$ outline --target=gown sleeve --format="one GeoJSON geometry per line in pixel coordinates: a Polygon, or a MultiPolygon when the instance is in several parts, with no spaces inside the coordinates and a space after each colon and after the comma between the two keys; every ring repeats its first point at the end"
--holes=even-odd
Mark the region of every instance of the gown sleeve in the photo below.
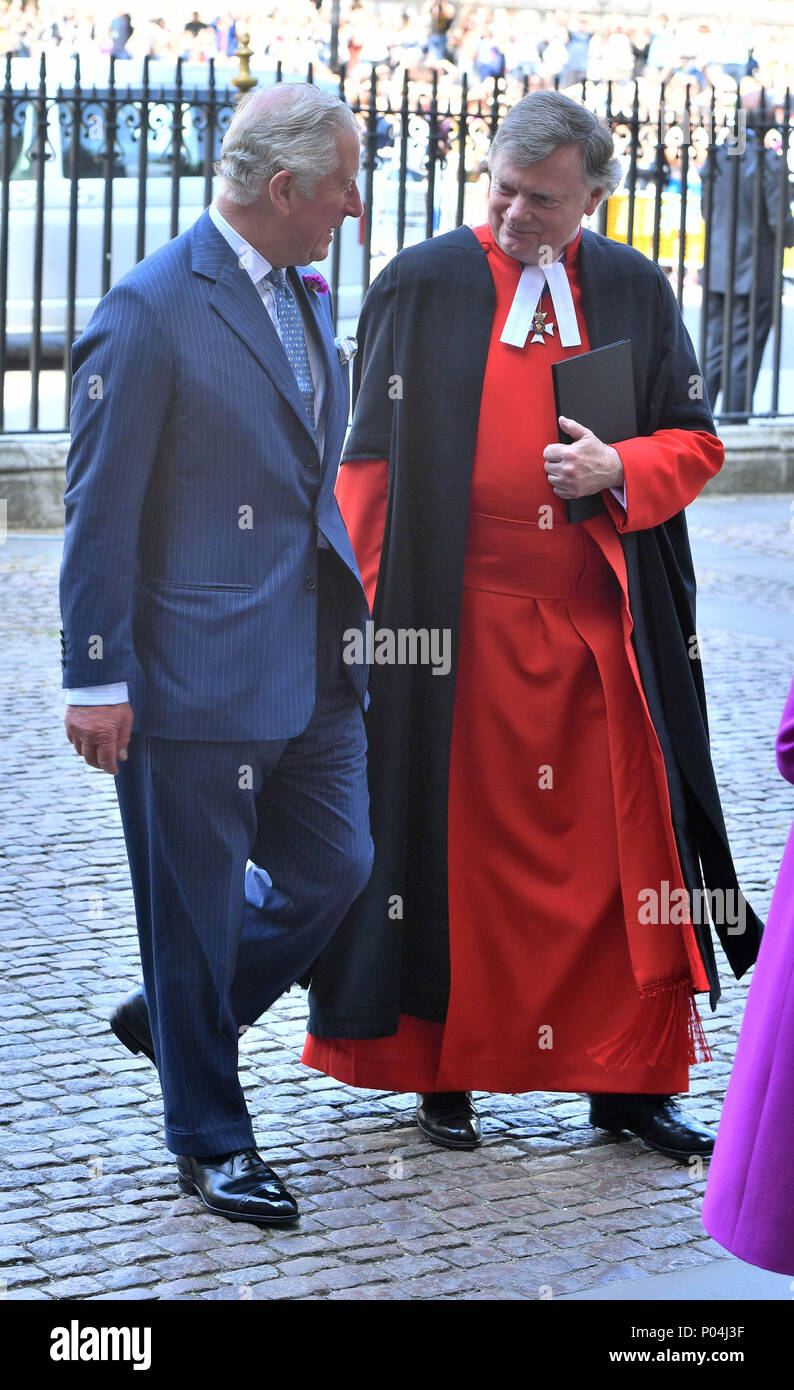
{"type": "Polygon", "coordinates": [[[708,480],[718,472],[724,459],[724,450],[720,441],[708,431],[675,428],[658,430],[651,435],[619,442],[615,446],[623,464],[626,495],[625,511],[610,490],[603,493],[605,504],[619,532],[643,531],[662,524],[688,505],[697,497],[708,480]]]}
{"type": "Polygon", "coordinates": [[[623,464],[626,494],[625,510],[610,491],[603,492],[605,504],[619,532],[636,532],[662,525],[695,500],[709,479],[716,475],[724,460],[724,449],[715,432],[697,358],[670,285],[662,272],[657,270],[658,311],[657,366],[647,410],[637,409],[646,422],[643,435],[614,444],[623,464]]]}
{"type": "Polygon", "coordinates": [[[342,453],[343,464],[349,460],[366,461],[390,458],[395,400],[401,399],[401,381],[394,371],[394,352],[396,297],[399,269],[397,256],[378,276],[368,290],[362,309],[357,330],[358,352],[353,361],[353,415],[351,428],[342,453]]]}
{"type": "Polygon", "coordinates": [[[370,608],[373,607],[386,519],[388,494],[388,463],[386,459],[352,459],[344,462],[339,472],[336,485],[336,498],[351,541],[370,608]]]}
{"type": "Polygon", "coordinates": [[[400,398],[399,380],[394,373],[395,302],[399,268],[397,256],[377,277],[367,293],[357,328],[359,350],[353,362],[353,385],[354,407],[351,429],[344,448],[335,490],[337,501],[350,537],[369,604],[373,606],[387,515],[389,484],[389,469],[395,400],[400,398]]]}

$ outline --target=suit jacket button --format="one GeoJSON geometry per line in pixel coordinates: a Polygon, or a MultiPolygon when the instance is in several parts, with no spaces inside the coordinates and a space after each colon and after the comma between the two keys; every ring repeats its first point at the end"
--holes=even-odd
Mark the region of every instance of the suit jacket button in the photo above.
{"type": "Polygon", "coordinates": [[[317,581],[316,577],[309,575],[304,580],[304,587],[308,590],[314,590],[317,586],[318,581],[317,581]]]}

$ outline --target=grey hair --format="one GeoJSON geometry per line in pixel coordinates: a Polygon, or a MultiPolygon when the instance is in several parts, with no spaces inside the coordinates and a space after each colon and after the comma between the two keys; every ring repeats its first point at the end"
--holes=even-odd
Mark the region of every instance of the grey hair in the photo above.
{"type": "Polygon", "coordinates": [[[591,188],[603,188],[607,198],[616,189],[623,176],[619,159],[615,156],[613,139],[607,125],[585,107],[563,94],[552,90],[538,90],[529,94],[516,104],[501,123],[490,148],[487,164],[492,171],[495,158],[503,154],[519,167],[525,167],[536,163],[550,155],[560,146],[576,143],[581,147],[584,178],[591,188]]]}
{"type": "Polygon", "coordinates": [[[246,206],[255,202],[265,186],[276,173],[287,170],[293,174],[298,191],[303,197],[311,197],[319,180],[339,166],[338,138],[347,134],[359,138],[359,127],[351,110],[340,99],[306,83],[284,83],[265,89],[256,89],[240,98],[223,140],[220,158],[213,167],[222,180],[221,193],[233,203],[246,206]]]}

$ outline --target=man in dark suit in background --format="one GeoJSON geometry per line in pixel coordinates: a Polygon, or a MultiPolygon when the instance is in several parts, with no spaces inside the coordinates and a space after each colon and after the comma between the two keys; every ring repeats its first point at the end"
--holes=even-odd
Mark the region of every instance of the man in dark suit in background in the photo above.
{"type": "Polygon", "coordinates": [[[764,129],[756,130],[760,89],[753,87],[740,98],[747,125],[736,140],[725,141],[710,154],[701,170],[706,233],[711,245],[706,314],[707,319],[705,365],[707,391],[712,407],[728,375],[720,412],[734,423],[745,423],[752,410],[752,400],[768,335],[771,328],[776,287],[775,245],[777,230],[783,220],[783,246],[794,246],[794,225],[789,204],[789,190],[786,178],[781,176],[781,156],[763,146],[764,129]],[[726,307],[733,283],[729,317],[730,374],[723,371],[723,341],[726,307]],[[735,197],[735,246],[731,273],[735,197]],[[754,321],[751,326],[751,298],[754,286],[754,321]],[[757,242],[753,234],[757,207],[757,242]]]}
{"type": "Polygon", "coordinates": [[[156,1061],[163,1090],[167,1147],[176,1154],[181,1190],[197,1193],[212,1212],[265,1225],[295,1220],[297,1202],[258,1154],[238,1072],[237,1036],[309,967],[368,878],[371,862],[363,721],[367,672],[342,660],[342,632],[365,623],[368,612],[354,556],[332,491],[348,416],[347,371],[335,346],[327,285],[306,263],[323,258],[345,216],[360,217],[358,127],[345,104],[302,83],[257,92],[240,104],[223,141],[221,194],[190,230],[143,261],[104,297],[76,348],[71,447],[67,468],[66,535],[61,585],[67,736],[88,764],[115,775],[134,890],[144,982],[114,1013],[111,1027],[130,1049],[156,1061]]]}

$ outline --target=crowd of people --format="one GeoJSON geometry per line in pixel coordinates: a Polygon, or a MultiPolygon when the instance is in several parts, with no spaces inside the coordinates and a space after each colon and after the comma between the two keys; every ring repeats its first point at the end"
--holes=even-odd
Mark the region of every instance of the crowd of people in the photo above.
{"type": "Polygon", "coordinates": [[[264,58],[281,59],[286,72],[303,73],[310,62],[320,71],[341,67],[351,79],[364,77],[375,63],[401,80],[405,69],[420,78],[436,68],[442,80],[456,85],[465,73],[471,87],[498,77],[514,78],[529,85],[566,88],[582,83],[647,81],[655,86],[672,77],[689,81],[695,91],[710,85],[735,87],[744,75],[754,75],[774,90],[785,87],[786,34],[781,28],[706,15],[698,19],[671,19],[662,12],[634,24],[618,13],[600,14],[504,7],[496,8],[435,0],[408,9],[393,0],[341,0],[337,41],[332,43],[332,0],[278,0],[257,10],[191,11],[172,0],[156,0],[151,5],[129,0],[130,11],[99,0],[41,0],[37,3],[13,0],[0,11],[1,51],[35,58],[43,51],[89,58],[113,53],[119,59],[151,57],[200,61],[233,59],[243,34],[250,36],[254,71],[264,58]]]}

